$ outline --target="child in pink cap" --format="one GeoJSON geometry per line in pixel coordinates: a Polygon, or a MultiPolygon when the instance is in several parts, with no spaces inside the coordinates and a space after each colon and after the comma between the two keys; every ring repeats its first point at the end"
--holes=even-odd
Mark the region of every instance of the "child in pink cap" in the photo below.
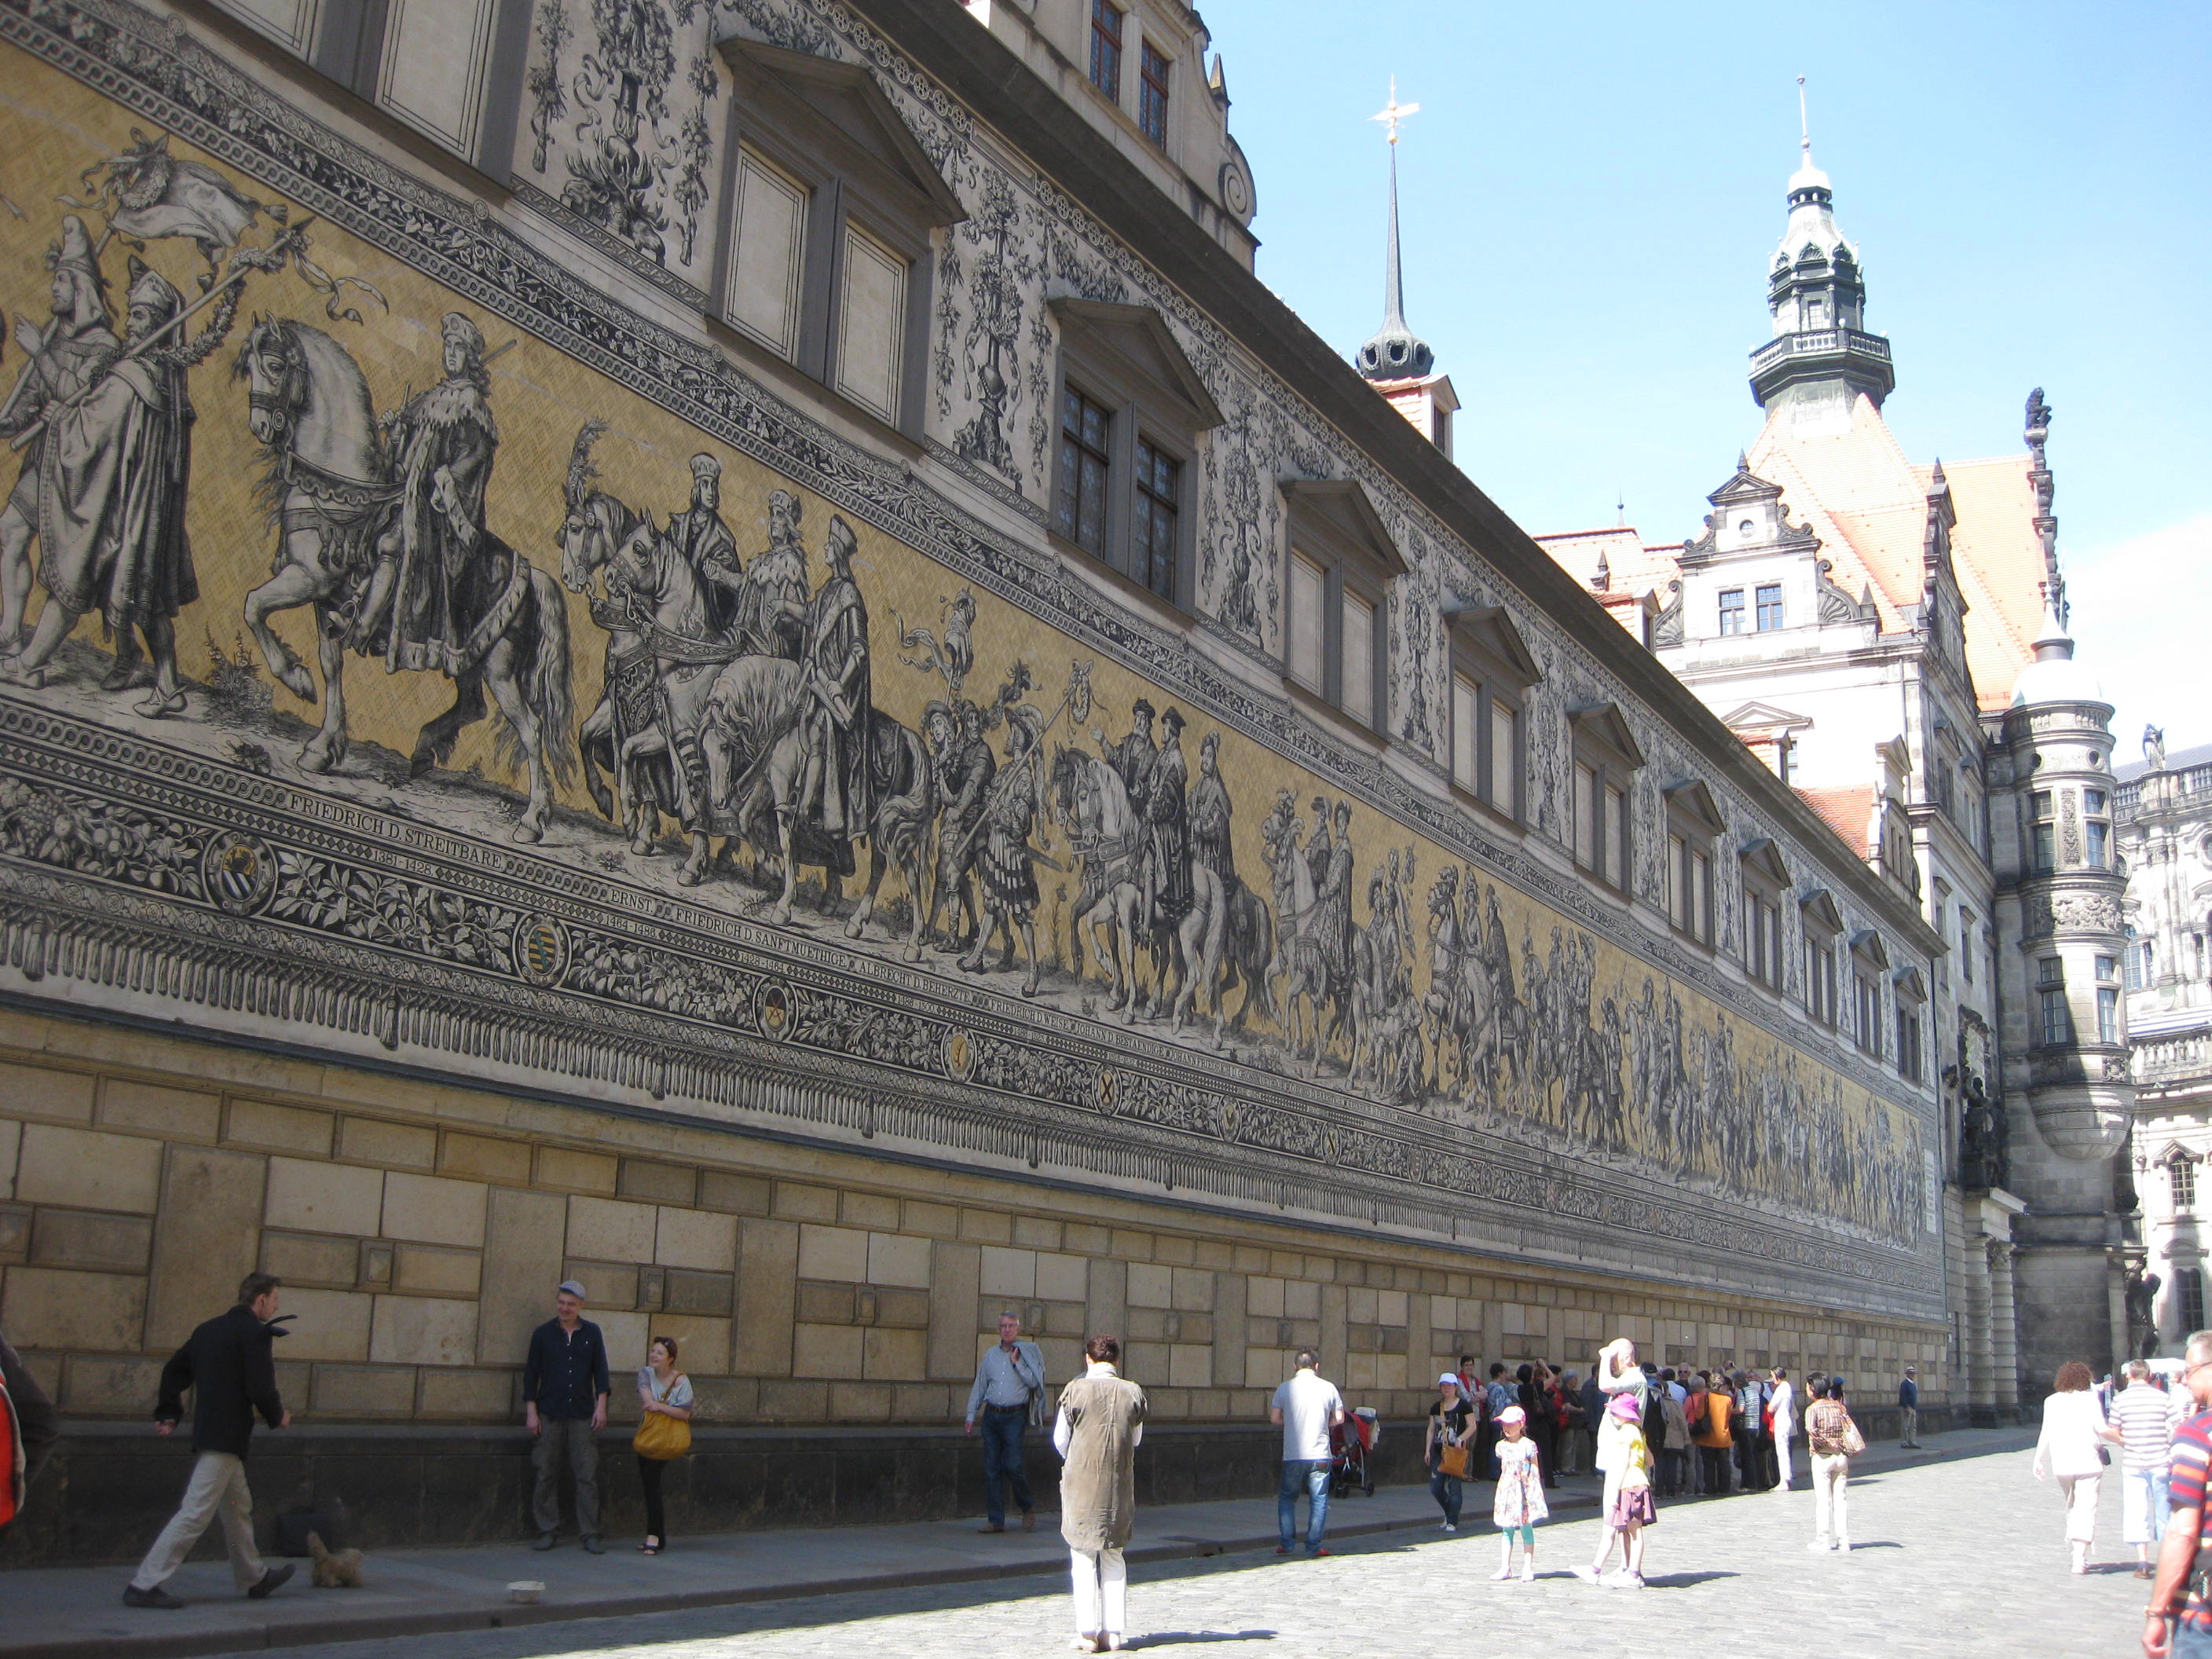
{"type": "Polygon", "coordinates": [[[1524,1551],[1519,1577],[1525,1583],[1535,1577],[1534,1524],[1548,1518],[1535,1443],[1527,1436],[1526,1412],[1516,1404],[1501,1412],[1496,1419],[1502,1437],[1495,1450],[1499,1469],[1493,1508],[1493,1521],[1499,1530],[1501,1547],[1499,1569],[1491,1576],[1493,1581],[1506,1581],[1514,1576],[1512,1557],[1516,1539],[1524,1551]]]}

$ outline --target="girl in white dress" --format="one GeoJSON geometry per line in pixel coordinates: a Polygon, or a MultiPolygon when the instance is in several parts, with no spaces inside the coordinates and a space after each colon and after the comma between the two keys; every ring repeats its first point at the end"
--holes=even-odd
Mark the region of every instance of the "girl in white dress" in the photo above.
{"type": "Polygon", "coordinates": [[[1493,1505],[1493,1522],[1499,1529],[1501,1546],[1499,1569],[1491,1576],[1493,1581],[1505,1581],[1514,1577],[1512,1556],[1516,1539],[1524,1552],[1518,1577],[1526,1583],[1535,1577],[1534,1525],[1549,1518],[1535,1443],[1527,1437],[1526,1413],[1518,1405],[1499,1413],[1497,1421],[1502,1437],[1495,1450],[1499,1470],[1493,1505]]]}

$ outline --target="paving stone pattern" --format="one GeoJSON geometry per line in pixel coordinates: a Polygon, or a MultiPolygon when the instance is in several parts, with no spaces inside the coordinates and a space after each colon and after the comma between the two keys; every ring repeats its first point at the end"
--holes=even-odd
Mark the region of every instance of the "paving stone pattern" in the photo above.
{"type": "MultiPolygon", "coordinates": [[[[1346,1542],[1316,1562],[1242,1553],[1133,1570],[1131,1593],[1133,1647],[1229,1646],[1346,1658],[1431,1654],[1476,1643],[1486,1651],[1736,1651],[1774,1641],[1838,1659],[2106,1659],[2134,1655],[2144,1589],[2119,1563],[2119,1491],[2109,1476],[2101,1498],[2097,1567],[2083,1578],[2069,1575],[2057,1489],[2032,1480],[2025,1451],[1874,1474],[1852,1484],[1854,1551],[1847,1557],[1808,1553],[1813,1499],[1806,1491],[1670,1506],[1649,1537],[1649,1588],[1641,1593],[1591,1588],[1567,1575],[1571,1562],[1588,1559],[1598,1534],[1595,1519],[1570,1520],[1539,1531],[1540,1578],[1532,1584],[1487,1583],[1498,1559],[1494,1534],[1395,1532],[1346,1542]]],[[[547,1659],[578,1652],[647,1659],[846,1659],[854,1652],[990,1654],[1000,1659],[1067,1653],[1071,1604],[1063,1583],[1031,1579],[861,1594],[434,1638],[440,1659],[547,1659]]],[[[426,1641],[417,1638],[276,1650],[317,1659],[418,1659],[426,1641]]]]}

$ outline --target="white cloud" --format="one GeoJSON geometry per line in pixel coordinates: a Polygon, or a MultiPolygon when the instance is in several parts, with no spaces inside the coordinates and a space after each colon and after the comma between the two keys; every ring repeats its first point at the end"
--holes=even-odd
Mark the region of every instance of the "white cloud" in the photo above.
{"type": "Polygon", "coordinates": [[[2116,762],[2136,759],[2137,741],[2146,723],[2165,726],[2172,750],[2212,741],[2212,711],[2204,703],[2209,622],[2212,622],[2212,514],[2204,514],[2085,555],[2063,555],[2079,657],[2097,673],[2115,710],[2116,762]]]}

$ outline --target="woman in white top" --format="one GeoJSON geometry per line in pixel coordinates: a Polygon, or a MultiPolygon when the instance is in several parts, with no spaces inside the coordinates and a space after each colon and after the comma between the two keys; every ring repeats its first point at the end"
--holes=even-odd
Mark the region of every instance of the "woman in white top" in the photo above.
{"type": "Polygon", "coordinates": [[[2077,1575],[2086,1573],[2089,1550],[2094,1540],[2096,1509],[2104,1462],[2099,1453],[2101,1443],[2119,1443],[2120,1432],[2108,1424],[2093,1386],[2093,1376],[2085,1362],[2071,1361],[2061,1367],[2055,1379],[2055,1392],[2044,1401],[2042,1425],[2032,1468],[2039,1481],[2057,1475],[2066,1503],[2066,1535],[2071,1549],[2071,1571],[2077,1575]]]}

